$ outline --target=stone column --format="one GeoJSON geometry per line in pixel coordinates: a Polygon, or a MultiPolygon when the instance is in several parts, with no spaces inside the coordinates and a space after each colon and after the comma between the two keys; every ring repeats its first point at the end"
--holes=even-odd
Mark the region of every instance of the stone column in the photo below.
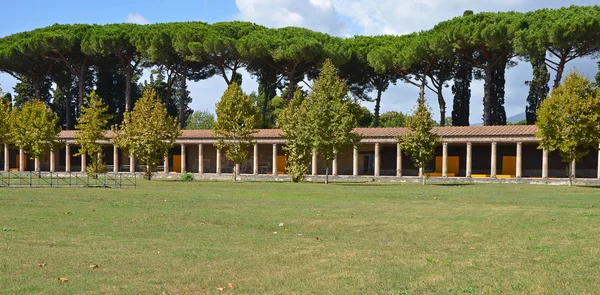
{"type": "Polygon", "coordinates": [[[277,154],[278,149],[277,144],[273,144],[272,151],[272,175],[276,176],[278,174],[277,167],[277,158],[278,152],[277,154]]]}
{"type": "Polygon", "coordinates": [[[56,151],[52,150],[50,152],[50,172],[55,172],[56,170],[56,151]]]}
{"type": "Polygon", "coordinates": [[[65,149],[65,172],[71,172],[71,157],[70,148],[70,144],[66,144],[65,149]]]}
{"type": "Polygon", "coordinates": [[[419,175],[417,176],[422,177],[423,177],[424,173],[424,169],[423,168],[419,168],[419,175]]]}
{"type": "Polygon", "coordinates": [[[240,164],[237,164],[237,162],[234,166],[236,177],[236,181],[237,179],[238,177],[239,179],[240,171],[240,164]]]}
{"type": "Polygon", "coordinates": [[[130,167],[130,173],[135,173],[136,171],[135,162],[135,158],[132,156],[129,157],[130,167]]]}
{"type": "Polygon", "coordinates": [[[444,142],[442,147],[443,147],[442,166],[442,177],[448,177],[448,143],[444,142]]]}
{"type": "MultiPolygon", "coordinates": [[[[353,176],[358,176],[359,172],[358,171],[358,163],[359,153],[358,148],[356,145],[353,149],[353,176]]],[[[600,164],[600,161],[599,162],[600,164]]],[[[600,176],[600,173],[599,174],[600,176]]]]}
{"type": "Polygon", "coordinates": [[[204,162],[203,149],[203,145],[201,144],[199,144],[199,164],[199,174],[203,174],[204,172],[204,162]]]}
{"type": "Polygon", "coordinates": [[[181,173],[185,173],[187,171],[186,162],[186,148],[185,144],[181,144],[181,173]]]}
{"type": "Polygon", "coordinates": [[[313,176],[317,176],[318,174],[318,156],[316,152],[313,152],[312,159],[312,174],[313,176]]]}
{"type": "Polygon", "coordinates": [[[468,141],[467,146],[466,165],[466,177],[470,178],[471,176],[472,178],[472,143],[468,141]]]}
{"type": "Polygon", "coordinates": [[[36,157],[34,160],[34,171],[36,172],[40,172],[40,162],[39,157],[36,157]]]}
{"type": "Polygon", "coordinates": [[[598,157],[597,178],[600,179],[600,143],[599,145],[598,157]]]}
{"type": "Polygon", "coordinates": [[[25,154],[23,149],[20,149],[19,164],[19,171],[21,172],[25,171],[26,166],[25,159],[25,154]]]}
{"type": "Polygon", "coordinates": [[[546,149],[544,149],[543,152],[542,170],[542,178],[548,178],[548,153],[546,149]]]}
{"type": "Polygon", "coordinates": [[[573,177],[574,180],[576,177],[576,162],[574,159],[571,164],[571,174],[573,177]]]}
{"type": "Polygon", "coordinates": [[[81,173],[86,172],[87,164],[87,156],[85,153],[81,155],[81,173]]]}
{"type": "Polygon", "coordinates": [[[497,144],[496,142],[492,142],[491,147],[491,170],[490,172],[491,178],[496,178],[497,170],[497,148],[497,144]]]}
{"type": "Polygon", "coordinates": [[[119,155],[118,148],[117,146],[113,146],[113,172],[117,173],[118,171],[119,173],[119,155]]]}
{"type": "Polygon", "coordinates": [[[5,144],[4,147],[4,170],[5,172],[9,172],[10,168],[10,152],[8,146],[8,144],[5,144]]]}
{"type": "Polygon", "coordinates": [[[375,143],[375,151],[374,176],[380,176],[380,145],[379,143],[375,143]]]}
{"type": "Polygon", "coordinates": [[[258,144],[256,143],[254,144],[253,163],[253,173],[254,175],[258,175],[259,173],[259,153],[258,144]]]}
{"type": "Polygon", "coordinates": [[[216,173],[220,175],[221,173],[221,169],[222,165],[221,160],[221,153],[222,155],[221,149],[217,149],[216,162],[216,173]]]}
{"type": "Polygon", "coordinates": [[[336,151],[335,153],[335,157],[333,161],[332,162],[332,176],[337,176],[338,174],[338,155],[336,151]]]}
{"type": "Polygon", "coordinates": [[[165,155],[163,164],[164,168],[163,166],[163,172],[166,174],[170,172],[170,166],[169,168],[170,162],[169,155],[167,155],[169,154],[165,155]]]}
{"type": "Polygon", "coordinates": [[[522,142],[517,142],[516,161],[516,178],[521,178],[522,176],[522,142]]]}
{"type": "Polygon", "coordinates": [[[397,149],[396,170],[396,176],[398,177],[402,177],[402,152],[401,148],[400,143],[397,143],[397,149]]]}

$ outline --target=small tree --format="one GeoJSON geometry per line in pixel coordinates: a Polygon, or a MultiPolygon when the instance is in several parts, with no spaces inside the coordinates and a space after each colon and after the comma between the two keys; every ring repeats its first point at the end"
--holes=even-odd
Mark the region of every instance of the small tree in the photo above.
{"type": "Polygon", "coordinates": [[[135,104],[133,111],[125,113],[123,123],[119,126],[113,126],[114,135],[113,140],[114,144],[136,158],[145,163],[147,166],[145,177],[150,180],[159,163],[161,163],[168,152],[174,145],[176,139],[180,134],[180,129],[176,118],[169,116],[165,106],[157,96],[155,90],[149,89],[144,92],[142,96],[135,104]]]}
{"type": "MultiPolygon", "coordinates": [[[[216,110],[217,120],[213,127],[212,131],[213,135],[220,138],[216,144],[217,148],[225,150],[225,156],[237,165],[242,163],[247,159],[249,147],[253,144],[254,140],[253,135],[261,123],[260,111],[253,103],[248,95],[244,94],[240,86],[235,82],[231,83],[216,106],[216,110]]],[[[233,180],[237,181],[236,170],[234,167],[233,172],[233,180]]]]}
{"type": "Polygon", "coordinates": [[[112,116],[107,114],[108,108],[101,99],[94,90],[85,100],[85,104],[81,107],[81,112],[76,129],[80,130],[75,134],[76,144],[80,146],[79,150],[76,156],[87,154],[91,160],[91,164],[85,169],[89,175],[93,175],[97,173],[106,173],[107,169],[103,161],[102,146],[98,141],[106,140],[105,131],[107,125],[112,116]]]}
{"type": "Polygon", "coordinates": [[[301,107],[303,99],[303,95],[301,91],[297,90],[289,104],[286,108],[282,110],[277,120],[277,125],[282,131],[282,136],[287,141],[283,148],[287,155],[287,162],[286,173],[290,176],[292,181],[296,183],[303,180],[305,175],[308,170],[308,163],[311,156],[310,136],[311,132],[308,128],[308,124],[302,124],[306,119],[305,109],[301,107]]]}
{"type": "MultiPolygon", "coordinates": [[[[296,126],[286,126],[286,139],[295,148],[303,148],[308,147],[322,158],[326,165],[326,185],[328,182],[329,166],[335,158],[338,153],[353,148],[359,141],[359,136],[352,131],[357,127],[360,108],[348,95],[349,90],[344,80],[339,77],[336,69],[331,60],[326,60],[321,72],[315,81],[311,91],[299,107],[293,104],[288,112],[298,112],[291,121],[296,126]],[[298,131],[290,131],[295,128],[298,131]]],[[[304,150],[299,151],[298,160],[303,160],[304,150]]]]}
{"type": "Polygon", "coordinates": [[[431,113],[428,106],[423,101],[419,100],[416,108],[413,113],[413,115],[407,118],[407,127],[409,131],[406,135],[401,136],[397,138],[403,151],[407,153],[414,163],[416,167],[423,171],[422,176],[423,184],[426,184],[425,171],[425,167],[429,164],[433,157],[435,152],[435,148],[440,144],[441,138],[431,132],[435,122],[431,119],[431,113]]]}
{"type": "Polygon", "coordinates": [[[196,111],[191,115],[187,118],[186,125],[185,129],[190,130],[203,130],[212,129],[215,122],[215,118],[213,114],[207,110],[202,111],[196,111]]]}
{"type": "Polygon", "coordinates": [[[589,153],[590,148],[597,148],[600,140],[600,132],[598,128],[600,121],[600,89],[596,88],[591,81],[579,73],[575,72],[567,76],[563,85],[554,89],[549,97],[542,102],[537,112],[537,124],[538,130],[535,135],[541,139],[538,148],[550,151],[558,151],[563,162],[567,163],[567,168],[569,179],[569,185],[572,185],[573,174],[570,164],[574,161],[579,161],[589,153]]]}
{"type": "Polygon", "coordinates": [[[58,136],[62,129],[58,125],[58,116],[48,107],[42,102],[38,100],[31,100],[24,103],[21,109],[15,108],[11,111],[10,120],[11,142],[21,149],[31,157],[38,160],[45,155],[47,150],[57,146],[58,144],[58,136]]]}

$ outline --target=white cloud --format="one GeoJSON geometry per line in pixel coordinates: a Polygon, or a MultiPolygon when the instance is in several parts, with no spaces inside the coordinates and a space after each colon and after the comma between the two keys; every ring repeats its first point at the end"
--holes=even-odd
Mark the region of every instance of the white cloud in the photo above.
{"type": "Polygon", "coordinates": [[[150,24],[150,20],[149,22],[145,17],[138,13],[129,13],[126,18],[125,21],[127,23],[131,23],[143,25],[150,24]]]}

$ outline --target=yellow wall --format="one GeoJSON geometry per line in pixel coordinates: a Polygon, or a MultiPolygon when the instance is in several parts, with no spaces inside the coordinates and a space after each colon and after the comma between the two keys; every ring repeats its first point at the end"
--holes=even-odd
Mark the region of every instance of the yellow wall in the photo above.
{"type": "Polygon", "coordinates": [[[514,156],[503,156],[502,161],[502,174],[505,175],[516,175],[516,157],[514,156]]]}
{"type": "Polygon", "coordinates": [[[181,155],[173,155],[173,172],[181,173],[181,155]]]}
{"type": "MultiPolygon", "coordinates": [[[[448,170],[447,172],[451,174],[452,173],[453,173],[458,176],[459,172],[459,156],[448,156],[448,170]]],[[[443,156],[436,156],[436,173],[442,173],[443,160],[443,156]]]]}

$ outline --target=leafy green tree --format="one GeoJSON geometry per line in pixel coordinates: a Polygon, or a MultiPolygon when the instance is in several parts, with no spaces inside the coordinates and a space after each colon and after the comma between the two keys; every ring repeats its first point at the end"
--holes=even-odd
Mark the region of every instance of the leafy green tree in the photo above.
{"type": "Polygon", "coordinates": [[[555,72],[554,88],[559,86],[567,63],[575,59],[595,54],[600,48],[600,38],[597,33],[600,29],[600,6],[573,6],[556,9],[542,9],[525,14],[524,19],[527,24],[527,29],[519,31],[515,38],[516,48],[522,54],[531,59],[543,58],[547,66],[555,72]]]}
{"type": "Polygon", "coordinates": [[[106,164],[103,161],[103,149],[100,141],[106,140],[105,132],[108,122],[112,116],[107,113],[108,108],[103,102],[101,98],[94,91],[85,99],[85,103],[81,109],[81,113],[76,126],[78,131],[75,135],[76,144],[80,146],[77,156],[86,155],[91,159],[91,164],[86,167],[86,172],[90,175],[94,175],[98,173],[107,173],[106,164]]]}
{"type": "Polygon", "coordinates": [[[122,149],[127,153],[145,163],[147,167],[145,175],[147,179],[151,179],[152,175],[159,163],[163,161],[165,156],[175,144],[175,140],[180,134],[180,128],[176,118],[169,116],[164,105],[153,90],[148,89],[136,103],[132,112],[125,112],[123,123],[118,126],[113,126],[114,137],[112,139],[115,145],[122,149]]]}
{"type": "Polygon", "coordinates": [[[215,118],[214,114],[207,110],[202,111],[195,111],[192,115],[188,117],[186,124],[186,130],[207,130],[211,129],[215,123],[215,118]]]}
{"type": "Polygon", "coordinates": [[[527,124],[532,125],[536,123],[537,119],[536,113],[538,108],[541,103],[547,96],[550,90],[548,84],[550,78],[550,74],[547,69],[544,57],[531,60],[533,71],[533,78],[531,81],[527,81],[524,83],[530,87],[527,99],[526,114],[526,120],[527,124]]]}
{"type": "MultiPolygon", "coordinates": [[[[260,126],[260,111],[252,101],[248,95],[244,94],[240,86],[236,83],[231,83],[216,106],[217,121],[213,126],[212,132],[214,136],[220,137],[216,145],[219,149],[225,149],[225,156],[237,165],[241,164],[247,159],[249,147],[254,143],[254,139],[253,135],[260,126]]],[[[237,167],[233,169],[233,181],[237,180],[236,174],[237,167]]]]}
{"type": "MultiPolygon", "coordinates": [[[[350,91],[361,99],[367,101],[375,101],[373,120],[373,127],[379,127],[380,109],[382,95],[388,88],[391,84],[395,84],[399,77],[393,70],[386,69],[381,72],[376,72],[374,68],[369,64],[368,57],[369,53],[376,48],[389,45],[394,39],[394,37],[388,36],[378,36],[374,37],[357,36],[345,40],[351,49],[352,55],[350,59],[347,63],[340,67],[341,76],[346,80],[349,85],[350,91]],[[376,92],[375,98],[372,98],[367,94],[372,91],[376,92]]],[[[363,126],[365,122],[363,122],[359,125],[363,126]]]]}
{"type": "Polygon", "coordinates": [[[495,125],[501,123],[493,118],[501,118],[503,97],[495,96],[503,92],[499,90],[503,85],[497,87],[493,84],[503,82],[497,75],[503,72],[508,63],[516,54],[513,44],[516,34],[526,26],[521,13],[511,12],[487,13],[472,14],[468,13],[463,16],[448,21],[442,22],[435,26],[433,30],[443,37],[438,40],[440,46],[447,48],[452,48],[457,55],[468,61],[474,66],[482,70],[482,77],[484,81],[484,108],[483,117],[484,125],[495,125]]]}
{"type": "Polygon", "coordinates": [[[415,164],[422,172],[422,178],[423,184],[426,184],[425,169],[432,159],[435,154],[435,150],[441,141],[440,137],[432,132],[432,128],[434,127],[434,122],[431,117],[431,113],[428,107],[423,101],[419,100],[413,115],[408,118],[407,125],[409,131],[407,134],[397,138],[403,151],[407,153],[415,164]]]}
{"type": "Polygon", "coordinates": [[[394,111],[389,111],[382,114],[380,120],[380,127],[404,127],[406,126],[407,116],[404,114],[400,112],[394,111]]]}
{"type": "Polygon", "coordinates": [[[537,112],[537,124],[538,130],[535,135],[540,138],[539,148],[550,152],[558,150],[563,162],[567,163],[567,168],[570,186],[574,177],[570,164],[574,161],[579,161],[588,154],[590,149],[597,149],[600,138],[600,131],[598,127],[600,123],[600,90],[588,79],[579,73],[575,72],[567,76],[563,85],[554,89],[548,98],[542,102],[537,112]]]}
{"type": "Polygon", "coordinates": [[[287,156],[287,162],[286,171],[293,182],[299,182],[303,180],[308,170],[308,164],[312,154],[311,139],[311,135],[312,131],[306,121],[307,115],[306,110],[302,105],[304,98],[303,93],[298,90],[286,108],[283,109],[277,119],[277,127],[281,128],[281,134],[286,143],[283,148],[287,156]]]}
{"type": "Polygon", "coordinates": [[[370,110],[363,106],[356,104],[355,107],[355,111],[358,125],[356,126],[359,127],[374,127],[374,115],[370,110]]]}
{"type": "Polygon", "coordinates": [[[22,108],[12,108],[10,119],[11,141],[15,146],[21,149],[31,157],[38,160],[45,155],[47,150],[54,148],[58,145],[58,139],[61,129],[58,125],[58,116],[45,104],[38,100],[29,100],[23,104],[22,108]]]}
{"type": "Polygon", "coordinates": [[[339,77],[336,69],[331,60],[326,60],[320,73],[314,83],[311,91],[302,103],[301,108],[304,108],[305,118],[300,124],[308,124],[308,128],[300,128],[311,130],[311,134],[308,138],[311,149],[319,155],[324,161],[326,165],[326,185],[328,181],[329,167],[339,152],[350,150],[359,142],[359,136],[352,131],[358,126],[356,103],[348,96],[348,88],[344,80],[339,77]]]}
{"type": "Polygon", "coordinates": [[[129,112],[133,104],[132,95],[132,82],[142,60],[141,52],[138,49],[145,31],[142,30],[140,25],[132,24],[111,24],[92,28],[86,36],[81,44],[81,48],[84,53],[88,55],[96,55],[106,57],[117,57],[120,67],[125,77],[125,102],[124,111],[129,112]]]}

